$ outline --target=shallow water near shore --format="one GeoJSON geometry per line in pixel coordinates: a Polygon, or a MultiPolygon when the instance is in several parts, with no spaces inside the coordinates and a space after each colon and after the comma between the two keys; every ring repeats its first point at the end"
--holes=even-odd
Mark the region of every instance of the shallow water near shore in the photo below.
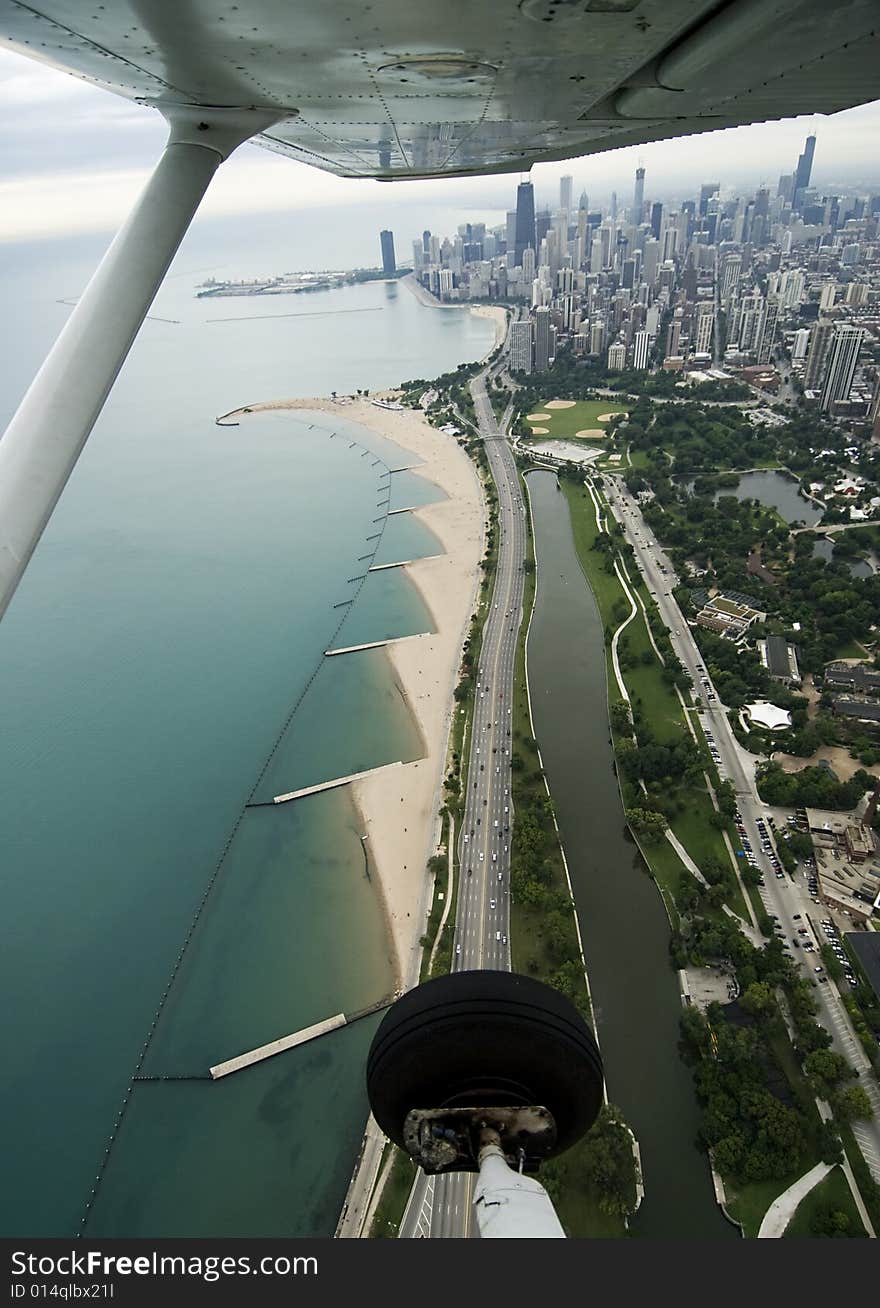
{"type": "MultiPolygon", "coordinates": [[[[377,310],[335,319],[348,324],[382,321],[382,359],[360,326],[348,336],[247,322],[208,330],[187,286],[173,279],[154,312],[181,322],[147,324],[0,629],[0,798],[6,914],[2,966],[9,1061],[2,1091],[5,1179],[1,1230],[8,1235],[71,1235],[84,1228],[89,1235],[330,1235],[344,1195],[367,1110],[360,1067],[376,1017],[215,1085],[203,1080],[133,1082],[133,1074],[204,1077],[209,1065],[338,1012],[360,1008],[387,993],[392,977],[381,907],[365,867],[356,811],[344,793],[325,794],[282,809],[246,809],[256,784],[285,790],[418,753],[419,737],[384,654],[321,661],[340,629],[351,644],[430,628],[430,617],[416,589],[396,569],[370,576],[347,611],[336,607],[362,566],[389,481],[377,464],[328,434],[346,420],[289,413],[218,429],[214,415],[247,400],[387,384],[412,373],[429,376],[486,352],[492,323],[423,308],[405,290],[374,285],[325,294],[333,303],[377,310]]],[[[52,294],[38,269],[20,268],[10,281],[19,332],[45,335],[52,294]]],[[[404,518],[388,537],[387,548],[434,553],[430,532],[404,518]]],[[[396,473],[391,505],[427,502],[438,492],[412,473],[396,473]]],[[[389,442],[357,429],[379,463],[391,452],[398,468],[414,461],[389,442]]],[[[25,382],[13,369],[2,403],[8,409],[25,382]]]]}

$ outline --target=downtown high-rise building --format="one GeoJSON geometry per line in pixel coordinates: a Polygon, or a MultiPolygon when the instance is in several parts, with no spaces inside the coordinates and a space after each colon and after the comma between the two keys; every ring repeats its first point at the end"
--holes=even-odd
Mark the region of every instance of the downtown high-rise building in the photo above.
{"type": "Polygon", "coordinates": [[[709,201],[712,196],[717,194],[720,188],[720,183],[716,182],[711,182],[702,185],[700,190],[699,207],[699,216],[703,217],[707,214],[709,201]]]}
{"type": "Polygon", "coordinates": [[[632,365],[635,370],[645,370],[648,366],[649,334],[647,330],[641,330],[636,332],[633,338],[633,360],[632,365]]]}
{"type": "Polygon", "coordinates": [[[806,138],[803,152],[799,155],[795,176],[793,202],[793,207],[798,208],[802,200],[804,191],[809,187],[816,143],[816,138],[813,134],[806,138]]]}
{"type": "Polygon", "coordinates": [[[768,295],[764,313],[762,327],[756,350],[756,359],[758,364],[768,364],[776,337],[778,324],[780,305],[779,297],[775,295],[768,295]]]}
{"type": "Polygon", "coordinates": [[[635,176],[632,223],[637,226],[642,222],[642,218],[644,207],[644,189],[645,167],[639,166],[636,170],[635,176]]]}
{"type": "Polygon", "coordinates": [[[381,230],[380,237],[383,271],[387,275],[393,275],[396,271],[396,262],[395,258],[393,234],[390,230],[381,230]]]}
{"type": "Polygon", "coordinates": [[[607,367],[609,371],[623,371],[626,361],[626,345],[621,341],[616,341],[609,347],[607,355],[607,367]]]}
{"type": "Polygon", "coordinates": [[[572,196],[573,178],[569,174],[560,178],[560,209],[563,214],[569,214],[572,209],[572,196]]]}
{"type": "Polygon", "coordinates": [[[517,190],[514,266],[522,266],[522,258],[524,250],[530,247],[537,250],[534,198],[534,188],[532,182],[519,183],[517,190]]]}
{"type": "Polygon", "coordinates": [[[724,256],[721,269],[721,278],[720,297],[725,306],[738,293],[742,264],[742,255],[737,252],[730,252],[724,256]]]}
{"type": "Polygon", "coordinates": [[[530,374],[532,370],[532,319],[517,322],[512,322],[509,331],[509,366],[512,371],[522,371],[530,374]]]}
{"type": "Polygon", "coordinates": [[[861,345],[865,335],[865,329],[848,324],[840,327],[835,331],[831,347],[820,399],[820,408],[822,412],[830,412],[834,404],[848,399],[854,376],[861,345]]]}
{"type": "Polygon", "coordinates": [[[714,304],[701,302],[696,305],[695,340],[695,354],[700,355],[710,355],[714,322],[714,304]]]}
{"type": "Polygon", "coordinates": [[[816,390],[823,379],[830,349],[834,334],[834,323],[820,318],[813,327],[805,366],[804,385],[805,390],[816,390]]]}
{"type": "Polygon", "coordinates": [[[551,334],[550,309],[545,306],[539,306],[535,314],[535,337],[534,366],[536,371],[544,371],[549,367],[551,355],[551,334]]]}

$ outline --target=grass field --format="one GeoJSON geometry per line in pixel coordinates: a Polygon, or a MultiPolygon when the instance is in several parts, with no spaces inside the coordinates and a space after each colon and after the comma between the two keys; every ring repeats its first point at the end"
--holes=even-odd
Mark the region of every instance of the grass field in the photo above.
{"type": "Polygon", "coordinates": [[[609,400],[598,401],[576,401],[572,407],[563,409],[549,409],[539,404],[533,412],[548,415],[547,419],[533,422],[526,415],[526,421],[531,427],[546,428],[550,438],[563,438],[570,439],[577,436],[578,432],[586,430],[597,430],[606,426],[606,422],[600,421],[600,416],[626,412],[622,405],[609,400]]]}
{"type": "Polygon", "coordinates": [[[844,1213],[849,1221],[849,1238],[865,1237],[866,1233],[856,1208],[845,1176],[839,1167],[835,1167],[801,1202],[784,1233],[785,1238],[812,1238],[814,1234],[811,1228],[812,1219],[822,1208],[830,1205],[833,1209],[844,1213]]]}

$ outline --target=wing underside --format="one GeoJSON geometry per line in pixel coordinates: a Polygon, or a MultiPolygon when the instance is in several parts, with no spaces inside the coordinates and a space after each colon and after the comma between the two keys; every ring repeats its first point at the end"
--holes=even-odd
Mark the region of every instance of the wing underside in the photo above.
{"type": "Polygon", "coordinates": [[[263,108],[288,114],[257,140],[261,145],[342,176],[392,179],[527,170],[532,164],[769,119],[838,111],[880,97],[880,2],[876,0],[523,0],[106,0],[39,0],[34,4],[0,0],[0,33],[10,48],[58,67],[105,89],[149,105],[180,104],[263,108]]]}

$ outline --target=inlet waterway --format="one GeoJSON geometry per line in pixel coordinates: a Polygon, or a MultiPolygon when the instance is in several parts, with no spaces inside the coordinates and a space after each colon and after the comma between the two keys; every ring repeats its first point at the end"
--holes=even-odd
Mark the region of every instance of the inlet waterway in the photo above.
{"type": "Polygon", "coordinates": [[[707,1156],[696,1146],[699,1112],[690,1072],[677,1055],[681,998],[668,953],[669,925],[661,899],[626,831],[610,743],[602,620],[576,555],[567,506],[552,472],[534,472],[528,478],[538,571],[537,599],[528,642],[528,670],[533,717],[569,867],[589,973],[597,1030],[605,1064],[609,1100],[621,1108],[639,1140],[646,1195],[631,1225],[634,1235],[653,1238],[737,1236],[715,1202],[707,1156]]]}

